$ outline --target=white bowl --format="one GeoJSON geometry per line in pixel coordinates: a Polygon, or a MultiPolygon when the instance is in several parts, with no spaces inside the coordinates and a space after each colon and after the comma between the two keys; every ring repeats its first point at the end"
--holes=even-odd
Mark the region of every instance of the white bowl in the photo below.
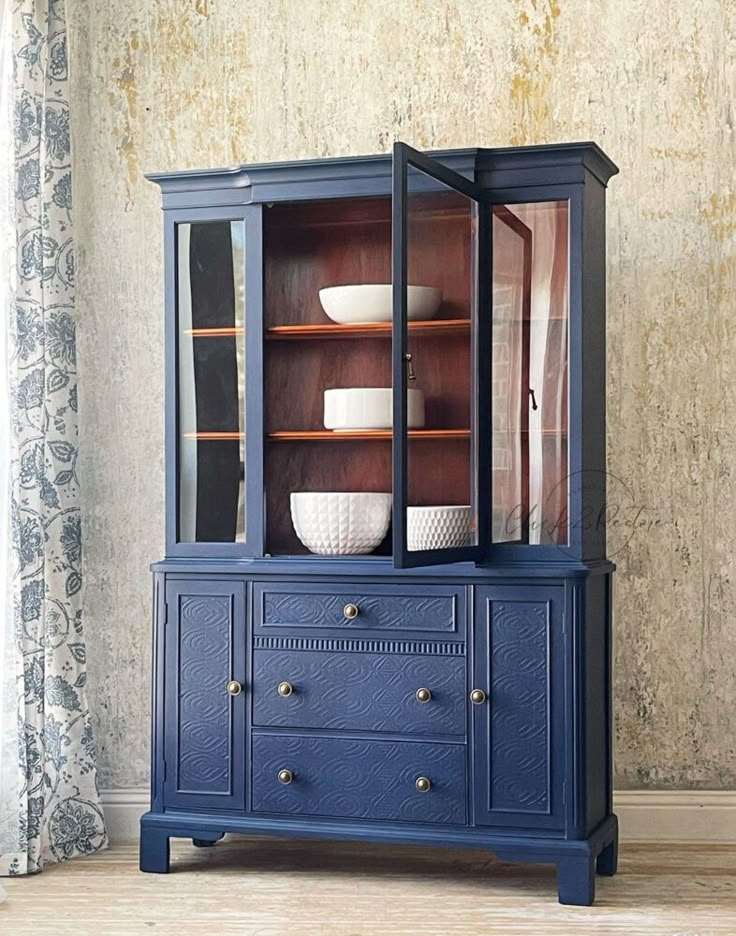
{"type": "Polygon", "coordinates": [[[313,553],[320,555],[350,555],[371,553],[382,541],[387,533],[391,515],[392,494],[386,493],[371,493],[297,492],[290,495],[291,516],[295,531],[300,541],[313,553]]]}
{"type": "Polygon", "coordinates": [[[411,551],[430,550],[463,546],[468,544],[471,533],[471,510],[469,506],[433,506],[415,507],[409,506],[407,510],[407,549],[411,551]]]}
{"type": "MultiPolygon", "coordinates": [[[[358,284],[323,288],[319,292],[320,301],[325,312],[330,319],[339,324],[365,324],[391,322],[393,315],[392,284],[358,284]]],[[[407,290],[407,315],[409,320],[429,320],[437,313],[441,300],[441,291],[434,287],[408,285],[407,290]]]]}
{"type": "MultiPolygon", "coordinates": [[[[393,393],[391,388],[345,388],[324,390],[324,424],[326,429],[338,431],[374,431],[391,429],[393,424],[393,393]]],[[[408,428],[423,428],[425,421],[424,396],[422,391],[409,389],[407,394],[408,428]]]]}

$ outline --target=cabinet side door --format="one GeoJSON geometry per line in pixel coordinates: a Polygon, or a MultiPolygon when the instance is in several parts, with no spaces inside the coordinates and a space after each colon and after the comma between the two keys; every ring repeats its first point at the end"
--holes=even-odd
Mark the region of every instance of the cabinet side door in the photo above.
{"type": "Polygon", "coordinates": [[[245,582],[187,579],[168,582],[166,591],[167,613],[165,657],[165,739],[164,798],[166,807],[240,810],[244,808],[245,693],[245,582]],[[244,688],[233,694],[229,685],[234,680],[244,688]]]}
{"type": "Polygon", "coordinates": [[[564,825],[563,793],[564,761],[564,589],[560,586],[514,585],[476,588],[474,622],[474,688],[482,690],[485,697],[479,704],[471,704],[474,757],[473,774],[475,818],[476,825],[521,828],[557,829],[564,825]]]}

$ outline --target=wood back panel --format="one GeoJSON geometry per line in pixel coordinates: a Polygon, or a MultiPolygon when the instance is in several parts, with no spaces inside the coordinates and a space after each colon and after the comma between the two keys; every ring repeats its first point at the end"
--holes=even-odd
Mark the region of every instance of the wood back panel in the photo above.
{"type": "MultiPolygon", "coordinates": [[[[318,290],[330,285],[391,282],[391,199],[363,198],[273,206],[265,211],[265,326],[318,325],[329,322],[319,303],[318,290]]],[[[369,334],[321,339],[265,342],[265,432],[323,429],[323,391],[335,387],[391,387],[391,338],[369,334]]],[[[268,551],[273,554],[299,554],[307,552],[297,539],[291,522],[289,496],[292,491],[392,491],[391,440],[368,439],[341,443],[294,441],[266,443],[265,471],[268,551]]],[[[470,216],[466,201],[450,193],[413,195],[410,205],[409,282],[441,288],[444,297],[438,316],[444,319],[467,319],[470,311],[471,239],[470,216]]],[[[414,333],[410,342],[417,379],[413,386],[425,392],[426,428],[465,429],[470,426],[470,331],[451,334],[414,333]]],[[[467,439],[410,441],[410,502],[414,504],[469,503],[469,443],[467,439]]],[[[382,551],[391,552],[388,539],[382,551]]]]}

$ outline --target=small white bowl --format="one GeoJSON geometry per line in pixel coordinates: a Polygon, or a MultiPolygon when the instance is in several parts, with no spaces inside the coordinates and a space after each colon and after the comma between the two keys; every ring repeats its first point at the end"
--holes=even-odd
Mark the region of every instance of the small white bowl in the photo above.
{"type": "MultiPolygon", "coordinates": [[[[391,429],[393,424],[393,393],[391,388],[345,388],[324,390],[324,424],[326,429],[337,431],[377,431],[391,429]]],[[[411,429],[424,427],[425,422],[424,396],[422,391],[409,389],[407,393],[408,427],[411,429]]]]}
{"type": "Polygon", "coordinates": [[[416,507],[408,506],[407,511],[407,550],[412,551],[431,550],[463,546],[468,544],[471,533],[471,510],[469,506],[428,506],[416,507]]]}
{"type": "Polygon", "coordinates": [[[351,492],[295,492],[290,495],[291,516],[295,531],[302,544],[313,553],[320,555],[353,555],[370,553],[382,542],[386,535],[391,517],[392,494],[387,493],[351,492]]]}
{"type": "MultiPolygon", "coordinates": [[[[323,288],[319,292],[320,301],[327,316],[333,321],[339,324],[367,324],[391,322],[393,317],[393,288],[391,284],[357,284],[323,288]]],[[[427,320],[433,318],[439,307],[441,300],[441,290],[433,287],[408,285],[407,290],[407,316],[409,320],[427,320]]]]}

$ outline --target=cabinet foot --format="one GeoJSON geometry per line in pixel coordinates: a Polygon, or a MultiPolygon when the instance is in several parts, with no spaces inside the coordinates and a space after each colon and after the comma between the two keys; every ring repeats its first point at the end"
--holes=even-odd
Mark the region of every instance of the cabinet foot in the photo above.
{"type": "Polygon", "coordinates": [[[169,837],[168,833],[160,829],[153,827],[142,826],[140,833],[140,871],[154,873],[169,873],[169,837]]]}
{"type": "Polygon", "coordinates": [[[616,874],[617,870],[618,836],[617,830],[614,839],[607,845],[603,849],[598,856],[596,862],[596,870],[599,875],[606,876],[612,876],[616,874]]]}
{"type": "Polygon", "coordinates": [[[213,846],[223,838],[225,834],[216,834],[218,835],[204,837],[204,836],[193,838],[192,841],[193,845],[200,848],[204,848],[213,846]]]}
{"type": "Polygon", "coordinates": [[[583,906],[590,906],[595,900],[595,861],[590,857],[584,856],[580,857],[561,859],[557,864],[559,903],[583,906]]]}

